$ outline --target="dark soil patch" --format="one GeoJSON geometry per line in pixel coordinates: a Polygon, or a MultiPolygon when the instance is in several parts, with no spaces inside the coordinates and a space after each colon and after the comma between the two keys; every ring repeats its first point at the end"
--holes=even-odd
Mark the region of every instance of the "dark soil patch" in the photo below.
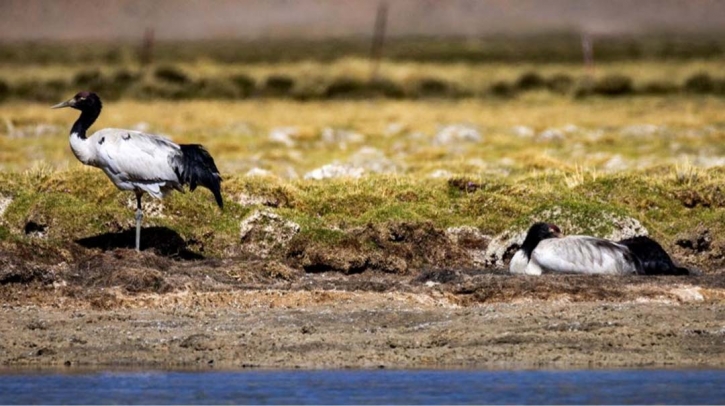
{"type": "Polygon", "coordinates": [[[130,293],[152,292],[157,293],[164,293],[172,290],[172,286],[166,281],[164,274],[172,266],[172,261],[166,258],[157,256],[150,253],[140,253],[130,250],[117,250],[110,254],[95,254],[79,262],[65,275],[69,283],[76,285],[90,287],[111,287],[120,286],[130,293]]]}
{"type": "Polygon", "coordinates": [[[351,230],[345,238],[333,245],[315,242],[298,235],[291,241],[287,256],[292,266],[302,268],[308,273],[337,272],[345,274],[354,274],[369,271],[377,271],[402,275],[424,267],[440,268],[447,267],[470,267],[472,263],[470,256],[463,248],[451,242],[442,230],[435,227],[430,223],[416,223],[394,222],[380,225],[369,225],[363,228],[351,230]]]}

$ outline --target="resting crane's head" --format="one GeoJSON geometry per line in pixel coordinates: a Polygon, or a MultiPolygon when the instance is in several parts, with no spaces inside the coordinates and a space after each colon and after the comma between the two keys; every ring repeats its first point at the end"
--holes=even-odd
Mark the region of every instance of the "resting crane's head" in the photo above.
{"type": "Polygon", "coordinates": [[[550,223],[541,222],[537,222],[530,227],[527,233],[524,241],[521,247],[529,258],[538,243],[546,239],[562,237],[562,233],[558,226],[550,223]]]}
{"type": "Polygon", "coordinates": [[[54,109],[68,107],[74,108],[81,111],[88,110],[100,110],[102,106],[100,98],[94,92],[83,91],[78,93],[72,98],[68,100],[55,105],[50,108],[54,109]]]}

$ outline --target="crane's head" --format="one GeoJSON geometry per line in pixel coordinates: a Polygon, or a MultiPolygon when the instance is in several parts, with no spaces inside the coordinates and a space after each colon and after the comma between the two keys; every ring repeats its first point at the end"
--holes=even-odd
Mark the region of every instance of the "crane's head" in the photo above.
{"type": "Polygon", "coordinates": [[[562,235],[561,231],[558,226],[550,223],[539,222],[532,225],[529,229],[522,245],[522,248],[529,259],[531,254],[540,241],[551,238],[560,238],[562,235]]]}
{"type": "Polygon", "coordinates": [[[96,110],[100,111],[102,104],[100,99],[94,92],[83,91],[78,93],[72,98],[66,101],[53,106],[50,108],[56,109],[58,108],[71,107],[81,111],[88,110],[96,110]]]}

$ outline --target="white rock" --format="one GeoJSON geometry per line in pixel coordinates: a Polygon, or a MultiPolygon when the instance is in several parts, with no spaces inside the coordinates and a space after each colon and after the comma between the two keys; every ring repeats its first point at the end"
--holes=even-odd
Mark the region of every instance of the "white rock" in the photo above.
{"type": "Polygon", "coordinates": [[[359,178],[364,174],[365,170],[362,168],[358,168],[348,164],[343,164],[336,162],[322,166],[309,172],[304,175],[304,179],[311,179],[318,180],[344,177],[355,178],[359,178]]]}
{"type": "Polygon", "coordinates": [[[662,131],[666,130],[666,127],[660,127],[656,125],[650,124],[639,124],[637,125],[632,125],[624,127],[620,129],[620,134],[624,136],[637,137],[643,137],[655,135],[662,131]]]}
{"type": "Polygon", "coordinates": [[[704,296],[703,296],[699,287],[691,286],[681,286],[670,291],[674,296],[676,296],[681,302],[699,302],[704,301],[704,296]]]}
{"type": "Polygon", "coordinates": [[[268,137],[269,140],[275,142],[283,144],[288,147],[294,147],[295,143],[292,138],[293,137],[299,135],[299,130],[295,127],[277,127],[270,130],[268,137]]]}
{"type": "Polygon", "coordinates": [[[607,171],[619,171],[627,169],[629,166],[624,159],[620,154],[616,154],[607,161],[602,167],[607,171]]]}
{"type": "Polygon", "coordinates": [[[330,144],[338,144],[355,143],[359,143],[363,141],[365,137],[361,134],[353,131],[341,129],[337,129],[329,127],[324,127],[321,133],[321,138],[323,142],[330,144]]]}
{"type": "Polygon", "coordinates": [[[699,166],[705,168],[718,167],[725,166],[725,157],[719,156],[708,156],[700,155],[691,160],[694,166],[699,166]]]}
{"type": "Polygon", "coordinates": [[[512,256],[515,251],[522,244],[528,230],[507,230],[492,238],[483,254],[483,266],[501,269],[506,268],[507,264],[505,258],[507,252],[512,256]]]}
{"type": "Polygon", "coordinates": [[[565,139],[565,134],[562,130],[554,128],[550,128],[545,130],[538,134],[537,139],[543,141],[559,141],[565,139]]]}
{"type": "Polygon", "coordinates": [[[605,213],[604,218],[610,221],[614,228],[609,234],[604,237],[605,238],[613,241],[617,241],[638,236],[648,236],[649,234],[647,229],[636,219],[629,217],[622,217],[609,213],[605,213]]]}
{"type": "Polygon", "coordinates": [[[248,252],[263,258],[269,257],[276,250],[281,250],[285,248],[287,243],[300,231],[300,226],[296,223],[285,219],[273,212],[266,210],[257,210],[240,223],[240,239],[243,249],[248,252]]]}
{"type": "Polygon", "coordinates": [[[14,200],[10,197],[0,195],[0,218],[1,220],[5,212],[12,202],[14,200]]]}
{"type": "Polygon", "coordinates": [[[256,167],[253,168],[246,172],[245,176],[249,177],[260,176],[260,177],[273,176],[273,175],[270,171],[266,170],[256,167]]]}
{"type": "Polygon", "coordinates": [[[349,164],[356,168],[361,168],[367,171],[375,173],[393,173],[397,172],[397,166],[392,160],[388,159],[384,153],[376,148],[368,147],[363,147],[349,158],[349,164]]]}
{"type": "Polygon", "coordinates": [[[446,170],[442,169],[438,169],[431,172],[428,176],[429,178],[433,178],[437,179],[442,178],[450,178],[452,175],[452,173],[446,170]]]}
{"type": "Polygon", "coordinates": [[[436,145],[446,145],[461,142],[471,142],[476,143],[482,141],[482,136],[476,127],[468,124],[452,124],[441,127],[434,137],[433,142],[436,145]]]}
{"type": "Polygon", "coordinates": [[[61,127],[53,125],[41,123],[42,124],[22,126],[18,128],[14,126],[10,120],[6,120],[6,126],[8,130],[8,135],[12,138],[20,138],[39,137],[51,135],[56,135],[62,132],[61,127]]]}
{"type": "Polygon", "coordinates": [[[403,123],[393,122],[395,123],[389,123],[384,130],[384,135],[389,136],[397,135],[401,133],[405,130],[405,125],[401,124],[403,123]]]}
{"type": "Polygon", "coordinates": [[[535,131],[530,127],[522,125],[518,125],[511,128],[511,133],[516,136],[523,138],[530,138],[534,136],[535,135],[535,131]]]}

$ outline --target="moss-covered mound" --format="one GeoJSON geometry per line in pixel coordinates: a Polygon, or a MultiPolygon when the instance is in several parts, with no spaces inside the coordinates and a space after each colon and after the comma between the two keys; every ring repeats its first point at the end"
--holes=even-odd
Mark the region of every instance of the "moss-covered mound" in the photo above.
{"type": "MultiPolygon", "coordinates": [[[[501,252],[509,251],[532,221],[550,221],[559,224],[567,234],[582,233],[614,238],[647,233],[657,239],[681,261],[707,269],[720,267],[722,259],[725,195],[721,189],[724,172],[717,169],[695,171],[684,177],[678,168],[662,167],[645,171],[592,177],[557,171],[498,179],[443,179],[374,175],[356,179],[342,178],[323,181],[289,181],[270,176],[233,176],[224,181],[225,210],[218,210],[207,190],[172,195],[162,202],[146,197],[142,249],[179,260],[236,258],[242,261],[274,261],[304,272],[336,271],[348,274],[369,271],[408,274],[432,267],[505,267],[504,253],[489,259],[483,253],[495,251],[491,244],[509,241],[501,252]]],[[[95,253],[133,247],[133,195],[116,190],[101,172],[90,168],[55,172],[36,170],[19,173],[0,173],[0,248],[39,263],[77,262],[95,253]]]]}

